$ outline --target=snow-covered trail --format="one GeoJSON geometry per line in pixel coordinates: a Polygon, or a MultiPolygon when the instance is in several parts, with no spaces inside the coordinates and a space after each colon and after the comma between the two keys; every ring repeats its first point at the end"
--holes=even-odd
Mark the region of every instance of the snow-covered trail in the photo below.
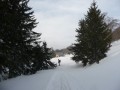
{"type": "MultiPolygon", "coordinates": [[[[52,77],[48,85],[47,86],[46,90],[80,90],[80,88],[78,88],[79,84],[77,79],[74,75],[70,74],[73,72],[70,72],[75,70],[77,66],[75,62],[74,62],[69,58],[72,56],[66,56],[66,59],[65,57],[61,57],[59,58],[62,62],[60,67],[59,65],[55,70],[54,72],[55,72],[52,77]],[[68,62],[65,60],[70,60],[68,62]]],[[[55,58],[51,61],[57,62],[57,60],[58,58],[55,58]]]]}
{"type": "Polygon", "coordinates": [[[71,87],[68,80],[66,75],[65,72],[58,72],[54,74],[51,79],[48,85],[47,86],[46,90],[71,90],[71,87]]]}
{"type": "MultiPolygon", "coordinates": [[[[62,62],[60,67],[59,65],[57,68],[49,70],[46,70],[40,71],[33,75],[27,76],[20,76],[16,78],[11,79],[6,81],[4,81],[1,83],[0,84],[0,90],[79,90],[79,88],[77,89],[78,84],[74,76],[70,75],[71,71],[72,70],[76,69],[77,66],[75,62],[71,60],[70,59],[71,55],[69,55],[65,57],[61,57],[59,58],[62,62]],[[74,83],[75,85],[73,86],[72,84],[74,83]]],[[[57,63],[58,58],[55,58],[53,59],[52,60],[52,61],[57,63]]]]}
{"type": "Polygon", "coordinates": [[[53,58],[52,61],[57,63],[58,59],[62,60],[61,61],[61,65],[54,69],[46,70],[39,71],[35,74],[27,76],[19,76],[19,77],[7,80],[0,83],[0,90],[120,90],[120,41],[116,42],[114,42],[113,45],[108,53],[108,57],[103,59],[100,63],[101,64],[95,64],[90,66],[84,67],[83,68],[81,64],[76,64],[75,62],[71,60],[71,56],[73,55],[66,55],[65,57],[53,58]]]}

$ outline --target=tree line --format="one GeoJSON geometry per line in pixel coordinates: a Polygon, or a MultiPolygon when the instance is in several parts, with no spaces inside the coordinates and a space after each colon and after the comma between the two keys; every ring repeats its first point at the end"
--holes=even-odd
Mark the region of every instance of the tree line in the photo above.
{"type": "Polygon", "coordinates": [[[34,31],[33,30],[37,25],[38,23],[35,18],[33,14],[32,8],[28,6],[29,0],[0,0],[0,75],[2,78],[6,78],[3,76],[7,75],[7,78],[10,78],[18,76],[22,74],[24,75],[33,74],[37,71],[40,70],[45,69],[49,69],[47,68],[52,67],[54,68],[55,66],[50,60],[52,57],[52,49],[47,47],[47,43],[45,42],[40,41],[40,38],[41,34],[34,31]]]}

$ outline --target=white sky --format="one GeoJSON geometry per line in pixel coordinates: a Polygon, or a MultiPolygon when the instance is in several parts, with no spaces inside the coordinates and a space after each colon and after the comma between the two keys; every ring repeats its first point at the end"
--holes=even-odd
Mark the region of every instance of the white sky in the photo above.
{"type": "MultiPolygon", "coordinates": [[[[88,9],[93,1],[94,0],[30,0],[29,5],[32,9],[34,12],[35,17],[39,23],[35,29],[36,32],[42,33],[41,38],[42,41],[46,41],[49,47],[53,47],[55,49],[60,49],[65,48],[75,42],[76,38],[75,35],[77,34],[75,31],[78,26],[78,23],[80,19],[84,18],[84,16],[88,10],[88,9]]],[[[97,2],[98,7],[103,13],[107,13],[107,16],[112,17],[115,19],[120,19],[120,0],[96,0],[97,2]]]]}

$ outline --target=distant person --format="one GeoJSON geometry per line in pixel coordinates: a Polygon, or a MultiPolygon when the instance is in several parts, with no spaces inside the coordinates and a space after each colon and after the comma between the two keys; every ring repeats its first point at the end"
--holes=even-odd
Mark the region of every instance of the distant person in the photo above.
{"type": "Polygon", "coordinates": [[[61,60],[59,58],[58,61],[59,66],[60,66],[61,60]]]}

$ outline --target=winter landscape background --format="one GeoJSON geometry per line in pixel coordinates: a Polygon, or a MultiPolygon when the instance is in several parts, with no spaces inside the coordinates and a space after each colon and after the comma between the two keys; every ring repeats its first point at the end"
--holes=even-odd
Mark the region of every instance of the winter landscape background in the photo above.
{"type": "Polygon", "coordinates": [[[119,1],[115,0],[110,2],[107,0],[100,0],[97,2],[94,0],[32,0],[16,0],[1,0],[0,3],[0,90],[120,90],[120,54],[120,24],[119,1]],[[61,63],[57,62],[61,60],[61,63]]]}
{"type": "Polygon", "coordinates": [[[61,59],[61,65],[54,69],[38,71],[37,73],[33,75],[25,76],[23,75],[16,78],[10,79],[6,81],[1,82],[0,85],[0,90],[120,90],[120,64],[119,66],[120,60],[120,41],[115,41],[117,42],[112,43],[112,47],[111,47],[109,52],[107,53],[108,57],[104,58],[100,63],[101,64],[95,64],[91,66],[83,67],[82,66],[80,63],[78,64],[71,60],[71,56],[73,55],[67,55],[64,57],[60,57],[51,59],[53,63],[54,62],[57,63],[57,59],[61,59]]]}

